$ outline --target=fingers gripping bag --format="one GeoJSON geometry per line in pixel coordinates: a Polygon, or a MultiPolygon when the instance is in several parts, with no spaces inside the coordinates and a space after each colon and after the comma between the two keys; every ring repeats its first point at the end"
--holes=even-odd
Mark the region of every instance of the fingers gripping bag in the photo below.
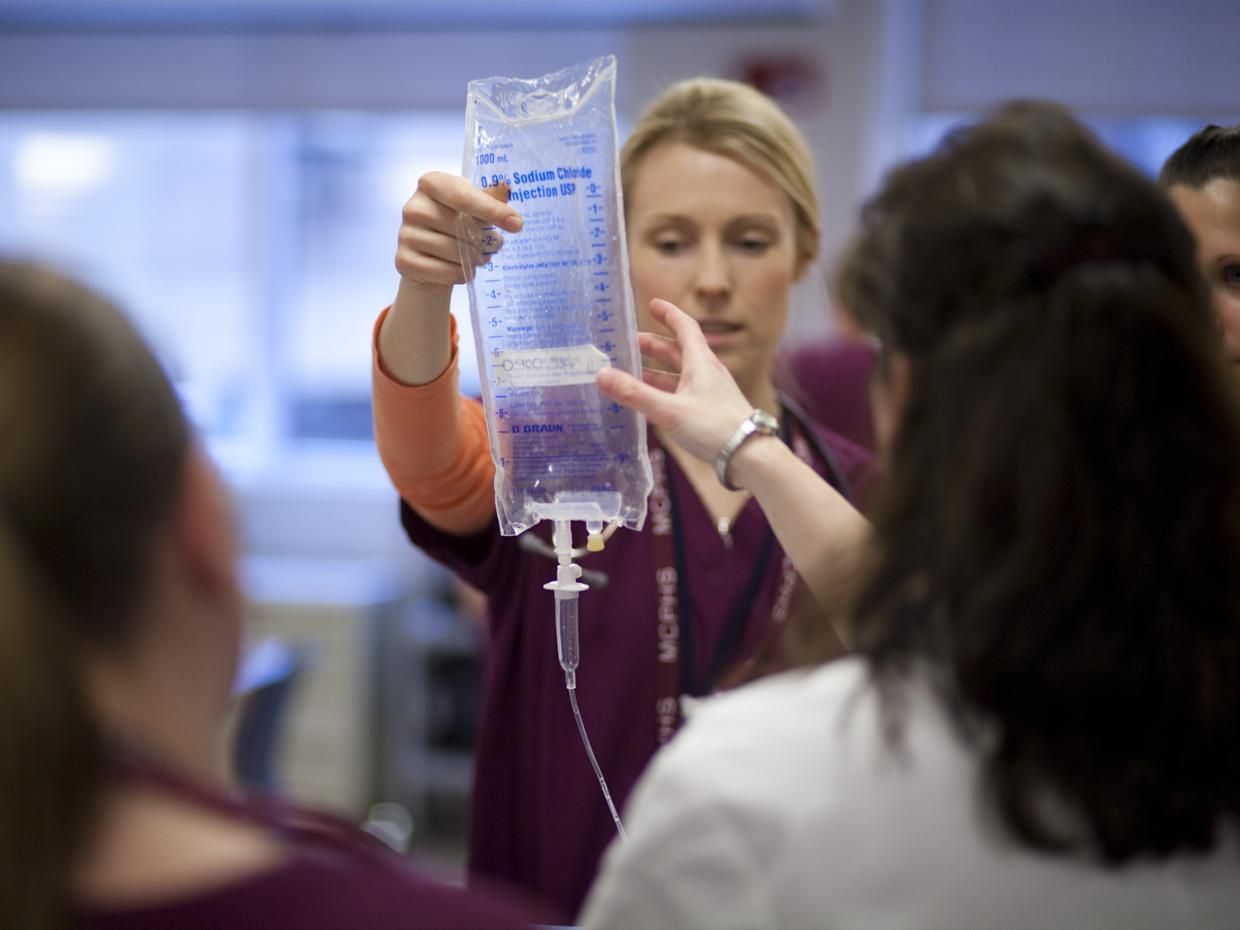
{"type": "Polygon", "coordinates": [[[614,100],[616,61],[609,56],[534,79],[496,77],[468,83],[464,176],[512,204],[524,217],[522,232],[510,235],[462,216],[458,235],[465,266],[492,454],[496,465],[496,508],[502,534],[515,536],[541,520],[583,520],[594,537],[606,523],[641,529],[652,484],[643,417],[606,399],[595,385],[595,374],[610,364],[639,377],[641,368],[629,275],[617,146],[614,100]]]}

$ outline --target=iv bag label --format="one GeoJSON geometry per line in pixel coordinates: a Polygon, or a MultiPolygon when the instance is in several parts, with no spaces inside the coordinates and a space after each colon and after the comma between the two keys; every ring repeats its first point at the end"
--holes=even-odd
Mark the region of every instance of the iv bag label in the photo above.
{"type": "Polygon", "coordinates": [[[592,384],[598,371],[610,365],[608,356],[592,344],[558,348],[522,349],[500,349],[495,351],[492,364],[495,386],[505,388],[525,388],[592,384]]]}

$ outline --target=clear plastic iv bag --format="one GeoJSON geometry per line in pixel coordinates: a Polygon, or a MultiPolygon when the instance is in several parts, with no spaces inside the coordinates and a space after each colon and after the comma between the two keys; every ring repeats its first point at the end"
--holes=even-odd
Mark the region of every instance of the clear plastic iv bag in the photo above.
{"type": "Polygon", "coordinates": [[[463,175],[510,202],[523,216],[524,228],[514,235],[461,218],[462,257],[472,276],[469,292],[492,453],[496,466],[496,508],[502,534],[515,535],[544,519],[585,521],[594,529],[611,521],[635,530],[643,525],[651,482],[644,418],[606,399],[595,386],[596,372],[609,364],[641,377],[626,248],[614,109],[616,60],[609,56],[535,79],[493,78],[469,82],[463,175]]]}

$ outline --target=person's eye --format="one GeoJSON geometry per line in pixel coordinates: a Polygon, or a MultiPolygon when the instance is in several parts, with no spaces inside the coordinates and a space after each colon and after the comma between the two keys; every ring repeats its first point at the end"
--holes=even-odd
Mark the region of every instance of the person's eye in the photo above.
{"type": "Polygon", "coordinates": [[[680,254],[686,247],[684,240],[678,238],[664,237],[655,239],[653,243],[654,248],[659,254],[670,257],[680,254]]]}
{"type": "Polygon", "coordinates": [[[760,255],[765,253],[772,246],[772,242],[768,237],[759,235],[745,235],[738,238],[736,241],[737,246],[742,252],[753,255],[760,255]]]}
{"type": "Polygon", "coordinates": [[[1232,263],[1222,266],[1220,276],[1223,283],[1230,286],[1236,286],[1240,285],[1240,263],[1232,263]]]}

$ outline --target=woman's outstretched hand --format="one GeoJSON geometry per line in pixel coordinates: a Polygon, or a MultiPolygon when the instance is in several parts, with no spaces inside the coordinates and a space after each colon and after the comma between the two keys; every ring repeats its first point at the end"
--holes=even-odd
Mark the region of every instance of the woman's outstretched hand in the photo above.
{"type": "Polygon", "coordinates": [[[666,366],[665,370],[645,368],[642,381],[616,368],[604,368],[597,376],[597,384],[603,393],[614,400],[641,413],[668,438],[696,457],[711,463],[752,409],[730,373],[709,347],[698,323],[670,302],[656,298],[649,303],[652,316],[670,330],[674,339],[643,332],[639,336],[641,351],[645,357],[666,366]]]}
{"type": "MultiPolygon", "coordinates": [[[[710,349],[697,322],[667,301],[655,299],[649,305],[654,319],[669,328],[673,339],[642,333],[639,338],[644,356],[670,370],[644,369],[642,381],[614,368],[603,369],[596,377],[602,393],[644,415],[667,437],[698,458],[711,462],[752,409],[729,372],[710,349]]],[[[729,474],[759,502],[779,542],[820,603],[835,604],[844,581],[855,571],[869,535],[869,525],[847,500],[782,442],[746,443],[734,458],[729,474]]],[[[836,630],[847,642],[846,630],[836,630]]]]}

